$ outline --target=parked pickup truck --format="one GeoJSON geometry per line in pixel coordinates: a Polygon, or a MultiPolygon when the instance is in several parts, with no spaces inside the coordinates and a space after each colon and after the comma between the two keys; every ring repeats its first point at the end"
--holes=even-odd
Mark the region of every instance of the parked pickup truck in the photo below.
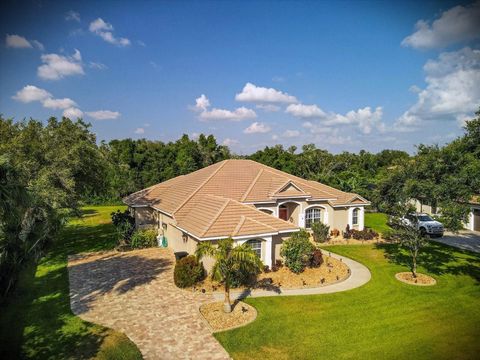
{"type": "Polygon", "coordinates": [[[421,213],[415,214],[410,214],[404,217],[402,220],[405,224],[414,226],[418,229],[424,234],[434,237],[442,237],[444,233],[444,229],[443,224],[433,219],[427,214],[421,213]]]}

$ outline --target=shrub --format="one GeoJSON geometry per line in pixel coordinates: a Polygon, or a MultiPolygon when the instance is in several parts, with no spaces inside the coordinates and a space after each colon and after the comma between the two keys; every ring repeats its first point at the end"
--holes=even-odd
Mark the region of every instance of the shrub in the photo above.
{"type": "Polygon", "coordinates": [[[112,212],[111,215],[112,223],[116,230],[118,240],[121,245],[128,245],[135,230],[135,220],[133,216],[131,216],[128,210],[123,211],[117,210],[116,212],[112,212]]]}
{"type": "Polygon", "coordinates": [[[305,230],[301,230],[301,231],[294,233],[289,239],[285,240],[281,248],[280,254],[285,260],[285,264],[291,271],[295,273],[301,273],[304,269],[310,262],[314,248],[313,244],[309,240],[309,234],[305,230]]]}
{"type": "Polygon", "coordinates": [[[176,262],[174,270],[174,282],[177,287],[184,288],[192,286],[196,283],[204,279],[205,271],[202,263],[197,260],[195,256],[192,255],[185,257],[176,262]]]}
{"type": "Polygon", "coordinates": [[[328,240],[329,234],[329,226],[321,222],[316,222],[312,224],[311,228],[313,232],[313,237],[315,242],[324,242],[328,240]]]}
{"type": "Polygon", "coordinates": [[[313,251],[310,261],[310,267],[318,267],[323,263],[323,259],[321,250],[317,248],[313,251]]]}
{"type": "Polygon", "coordinates": [[[331,229],[330,236],[334,237],[338,237],[340,235],[340,231],[337,229],[335,227],[332,231],[331,229]]]}
{"type": "Polygon", "coordinates": [[[351,231],[348,226],[348,224],[346,230],[343,234],[344,238],[348,239],[352,238],[356,240],[372,240],[378,237],[378,233],[373,230],[369,228],[365,228],[363,231],[352,229],[351,231]]]}
{"type": "Polygon", "coordinates": [[[144,248],[153,247],[157,245],[157,232],[154,230],[137,230],[139,231],[135,231],[131,237],[130,242],[131,248],[135,249],[139,249],[144,248]]]}

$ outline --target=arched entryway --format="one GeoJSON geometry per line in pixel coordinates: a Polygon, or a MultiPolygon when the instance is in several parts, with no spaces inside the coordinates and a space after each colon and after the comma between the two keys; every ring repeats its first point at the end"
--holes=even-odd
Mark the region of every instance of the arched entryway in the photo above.
{"type": "Polygon", "coordinates": [[[298,226],[300,211],[301,211],[301,207],[299,203],[291,201],[287,201],[289,202],[285,202],[278,205],[278,217],[283,220],[288,221],[298,226]]]}

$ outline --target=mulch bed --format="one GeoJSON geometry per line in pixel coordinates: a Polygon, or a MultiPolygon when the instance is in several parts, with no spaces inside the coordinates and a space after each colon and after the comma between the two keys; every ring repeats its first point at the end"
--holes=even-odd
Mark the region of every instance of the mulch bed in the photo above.
{"type": "Polygon", "coordinates": [[[436,280],[432,277],[424,274],[418,273],[416,278],[414,278],[411,272],[402,272],[395,275],[396,279],[402,282],[413,285],[422,286],[431,286],[436,284],[436,280]]]}
{"type": "Polygon", "coordinates": [[[233,305],[233,309],[231,313],[225,313],[223,310],[223,302],[217,302],[205,304],[200,307],[200,312],[207,321],[214,332],[221,331],[238,327],[245,325],[255,320],[257,313],[255,308],[241,301],[236,301],[233,305]]]}
{"type": "MultiPolygon", "coordinates": [[[[349,267],[341,261],[323,254],[323,262],[318,268],[306,268],[302,273],[298,274],[293,273],[285,266],[280,267],[277,271],[263,272],[257,276],[256,282],[250,285],[249,288],[272,290],[280,288],[285,289],[293,289],[315,287],[328,285],[346,279],[349,275],[349,267]]],[[[207,278],[193,287],[193,291],[209,292],[223,292],[223,286],[217,282],[212,280],[209,275],[207,278]]],[[[246,287],[241,287],[233,290],[242,290],[246,287]]]]}

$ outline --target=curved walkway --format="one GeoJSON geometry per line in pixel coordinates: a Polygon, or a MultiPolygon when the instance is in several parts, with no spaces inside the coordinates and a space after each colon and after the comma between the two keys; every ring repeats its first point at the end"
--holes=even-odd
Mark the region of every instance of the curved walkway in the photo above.
{"type": "MultiPolygon", "coordinates": [[[[311,288],[287,289],[266,290],[260,289],[247,290],[240,292],[231,292],[232,299],[239,299],[247,297],[287,296],[325,294],[350,290],[361,286],[367,283],[371,278],[371,274],[367,267],[349,258],[329,252],[330,256],[336,259],[342,260],[350,269],[350,275],[346,280],[323,286],[311,288]]],[[[216,300],[222,300],[224,296],[223,293],[215,293],[214,296],[216,300]]]]}

